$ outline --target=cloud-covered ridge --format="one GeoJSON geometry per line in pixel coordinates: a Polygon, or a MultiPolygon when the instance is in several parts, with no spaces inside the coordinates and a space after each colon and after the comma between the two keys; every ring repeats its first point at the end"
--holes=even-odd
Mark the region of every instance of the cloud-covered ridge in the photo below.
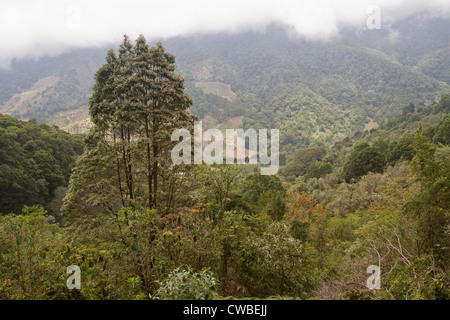
{"type": "Polygon", "coordinates": [[[311,38],[327,38],[337,35],[341,26],[351,26],[359,28],[365,26],[368,15],[367,9],[374,4],[381,9],[382,23],[386,26],[392,22],[417,12],[427,11],[434,15],[448,15],[450,11],[450,1],[446,0],[269,0],[186,0],[145,1],[129,0],[125,2],[116,0],[102,1],[70,1],[2,0],[0,4],[0,68],[8,66],[12,58],[38,57],[44,55],[55,55],[76,47],[93,47],[119,42],[123,34],[128,33],[132,39],[142,33],[150,37],[164,38],[199,33],[228,32],[232,33],[247,30],[263,30],[267,25],[276,22],[292,26],[293,30],[300,35],[311,38]]]}

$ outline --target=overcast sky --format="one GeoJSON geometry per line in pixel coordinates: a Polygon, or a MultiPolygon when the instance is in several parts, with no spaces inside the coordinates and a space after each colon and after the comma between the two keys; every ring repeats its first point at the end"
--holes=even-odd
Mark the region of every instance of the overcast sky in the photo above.
{"type": "Polygon", "coordinates": [[[12,58],[37,57],[44,55],[55,55],[76,47],[93,47],[120,43],[122,35],[126,33],[134,40],[141,33],[148,37],[165,38],[180,35],[217,32],[237,32],[245,30],[254,30],[263,32],[267,25],[274,22],[281,22],[292,27],[295,32],[302,36],[320,39],[336,36],[342,26],[364,27],[370,14],[367,9],[374,5],[380,7],[382,27],[387,28],[390,22],[420,11],[427,11],[434,15],[448,15],[450,11],[450,0],[219,0],[121,0],[91,1],[37,0],[0,0],[0,68],[8,66],[12,58]]]}

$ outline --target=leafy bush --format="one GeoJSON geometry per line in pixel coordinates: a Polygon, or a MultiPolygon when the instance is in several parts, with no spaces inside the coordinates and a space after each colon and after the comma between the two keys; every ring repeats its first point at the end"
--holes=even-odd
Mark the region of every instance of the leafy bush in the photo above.
{"type": "Polygon", "coordinates": [[[343,173],[345,179],[348,184],[354,179],[356,180],[369,172],[383,173],[387,163],[385,156],[378,149],[373,146],[360,145],[355,148],[346,164],[345,164],[343,173]]]}
{"type": "Polygon", "coordinates": [[[160,287],[153,296],[153,299],[170,300],[212,300],[218,298],[217,290],[218,284],[211,272],[206,269],[199,272],[195,273],[189,267],[186,269],[177,268],[170,273],[167,278],[160,282],[159,281],[160,287]]]}

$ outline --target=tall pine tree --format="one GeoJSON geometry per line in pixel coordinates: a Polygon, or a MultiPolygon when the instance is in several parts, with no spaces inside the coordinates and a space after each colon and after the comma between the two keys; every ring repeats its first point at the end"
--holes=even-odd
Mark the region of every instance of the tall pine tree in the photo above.
{"type": "Polygon", "coordinates": [[[121,207],[133,207],[139,209],[159,209],[167,214],[177,205],[177,194],[182,194],[183,183],[187,178],[186,172],[189,168],[171,165],[170,152],[175,143],[170,138],[173,131],[179,128],[192,128],[195,117],[188,111],[193,101],[184,91],[184,79],[175,72],[175,57],[166,51],[160,42],[151,48],[146,42],[144,36],[140,35],[133,46],[125,35],[117,56],[113,50],[108,51],[105,64],[97,71],[89,110],[93,126],[86,139],[86,147],[74,170],[65,203],[64,210],[71,210],[79,202],[82,195],[88,204],[101,207],[108,213],[116,214],[121,207]]]}

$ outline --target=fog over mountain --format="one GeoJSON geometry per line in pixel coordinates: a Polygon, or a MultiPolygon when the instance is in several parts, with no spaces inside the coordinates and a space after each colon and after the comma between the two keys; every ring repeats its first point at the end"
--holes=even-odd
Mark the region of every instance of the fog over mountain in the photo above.
{"type": "Polygon", "coordinates": [[[381,28],[389,29],[391,24],[412,14],[426,11],[425,17],[448,16],[450,12],[450,2],[446,0],[344,0],[340,1],[326,0],[303,1],[289,0],[276,1],[270,0],[248,0],[244,1],[230,0],[209,1],[205,0],[127,1],[126,5],[121,1],[96,2],[88,1],[6,1],[0,2],[0,40],[2,44],[0,55],[0,68],[8,68],[12,59],[35,58],[47,55],[54,56],[74,48],[103,46],[118,42],[125,32],[134,38],[141,33],[153,38],[169,38],[175,36],[220,32],[233,33],[250,30],[264,32],[266,26],[275,23],[283,24],[295,34],[309,38],[324,40],[339,35],[339,31],[344,27],[367,28],[366,23],[371,14],[375,13],[373,5],[380,9],[381,28]]]}

